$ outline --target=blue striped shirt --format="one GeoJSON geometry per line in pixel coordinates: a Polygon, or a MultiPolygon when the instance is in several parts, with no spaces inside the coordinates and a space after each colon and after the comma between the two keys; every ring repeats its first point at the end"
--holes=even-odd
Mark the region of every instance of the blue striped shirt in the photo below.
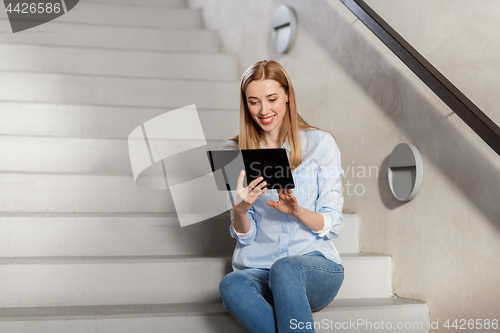
{"type": "MultiPolygon", "coordinates": [[[[239,270],[247,268],[262,268],[269,269],[274,262],[282,257],[294,255],[312,254],[319,251],[327,258],[341,265],[341,259],[337,250],[331,239],[337,238],[340,234],[343,225],[341,179],[344,173],[341,167],[340,152],[332,135],[328,132],[312,130],[300,130],[302,154],[302,162],[292,173],[295,186],[292,193],[297,199],[299,205],[311,211],[322,213],[327,229],[320,233],[312,231],[292,215],[282,213],[266,204],[268,200],[279,201],[277,190],[270,189],[259,197],[247,213],[252,225],[251,230],[245,234],[237,234],[233,227],[234,214],[228,193],[228,203],[231,219],[230,232],[232,237],[238,239],[233,255],[232,265],[234,270],[239,270]]],[[[232,140],[227,140],[220,149],[239,149],[237,143],[232,140]]],[[[287,153],[290,158],[288,137],[281,148],[287,149],[287,153]]],[[[235,191],[231,191],[231,195],[236,196],[235,191]]]]}

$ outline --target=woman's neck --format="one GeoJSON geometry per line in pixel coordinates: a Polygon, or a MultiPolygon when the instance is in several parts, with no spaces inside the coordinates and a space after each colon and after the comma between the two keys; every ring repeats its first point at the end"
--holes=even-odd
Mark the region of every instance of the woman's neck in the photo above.
{"type": "Polygon", "coordinates": [[[267,148],[280,148],[278,145],[278,139],[279,133],[274,134],[272,133],[267,133],[267,135],[264,135],[262,140],[263,142],[262,144],[267,148]]]}
{"type": "Polygon", "coordinates": [[[275,143],[263,142],[262,144],[264,147],[269,149],[274,148],[281,148],[279,147],[277,142],[275,143]]]}

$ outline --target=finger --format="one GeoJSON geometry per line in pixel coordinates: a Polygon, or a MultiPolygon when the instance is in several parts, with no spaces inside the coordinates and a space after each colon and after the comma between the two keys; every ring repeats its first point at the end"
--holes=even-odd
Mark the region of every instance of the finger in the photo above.
{"type": "Polygon", "coordinates": [[[261,176],[257,178],[250,183],[250,184],[252,187],[252,188],[256,186],[258,184],[263,180],[263,177],[261,176]]]}
{"type": "Polygon", "coordinates": [[[262,189],[263,188],[267,185],[267,182],[266,181],[262,181],[261,183],[253,188],[252,191],[253,193],[255,190],[255,193],[262,189]]]}
{"type": "Polygon", "coordinates": [[[249,183],[249,188],[253,189],[254,188],[265,179],[261,176],[257,178],[253,180],[253,181],[249,183]]]}
{"type": "Polygon", "coordinates": [[[243,181],[245,173],[245,170],[241,170],[237,181],[237,186],[239,187],[243,187],[243,181]]]}
{"type": "Polygon", "coordinates": [[[256,190],[254,189],[248,196],[248,202],[253,205],[256,200],[269,189],[265,188],[257,192],[253,192],[256,190]]]}
{"type": "Polygon", "coordinates": [[[291,194],[288,189],[280,188],[279,193],[280,194],[284,195],[286,196],[291,194]]]}

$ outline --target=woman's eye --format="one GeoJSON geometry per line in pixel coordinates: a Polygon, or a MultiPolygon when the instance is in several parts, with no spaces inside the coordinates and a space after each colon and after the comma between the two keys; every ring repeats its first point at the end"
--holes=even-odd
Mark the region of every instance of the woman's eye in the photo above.
{"type": "Polygon", "coordinates": [[[277,98],[273,99],[268,100],[271,102],[277,101],[276,100],[277,98]]]}
{"type": "Polygon", "coordinates": [[[250,105],[254,105],[258,103],[256,102],[249,102],[250,105]]]}

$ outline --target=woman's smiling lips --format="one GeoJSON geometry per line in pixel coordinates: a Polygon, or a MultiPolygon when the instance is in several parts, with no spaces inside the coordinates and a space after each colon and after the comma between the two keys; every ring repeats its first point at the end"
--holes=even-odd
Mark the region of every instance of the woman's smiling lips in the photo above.
{"type": "Polygon", "coordinates": [[[263,124],[268,124],[272,123],[272,122],[274,119],[275,115],[272,115],[274,116],[270,116],[265,118],[260,118],[260,119],[263,124]]]}

